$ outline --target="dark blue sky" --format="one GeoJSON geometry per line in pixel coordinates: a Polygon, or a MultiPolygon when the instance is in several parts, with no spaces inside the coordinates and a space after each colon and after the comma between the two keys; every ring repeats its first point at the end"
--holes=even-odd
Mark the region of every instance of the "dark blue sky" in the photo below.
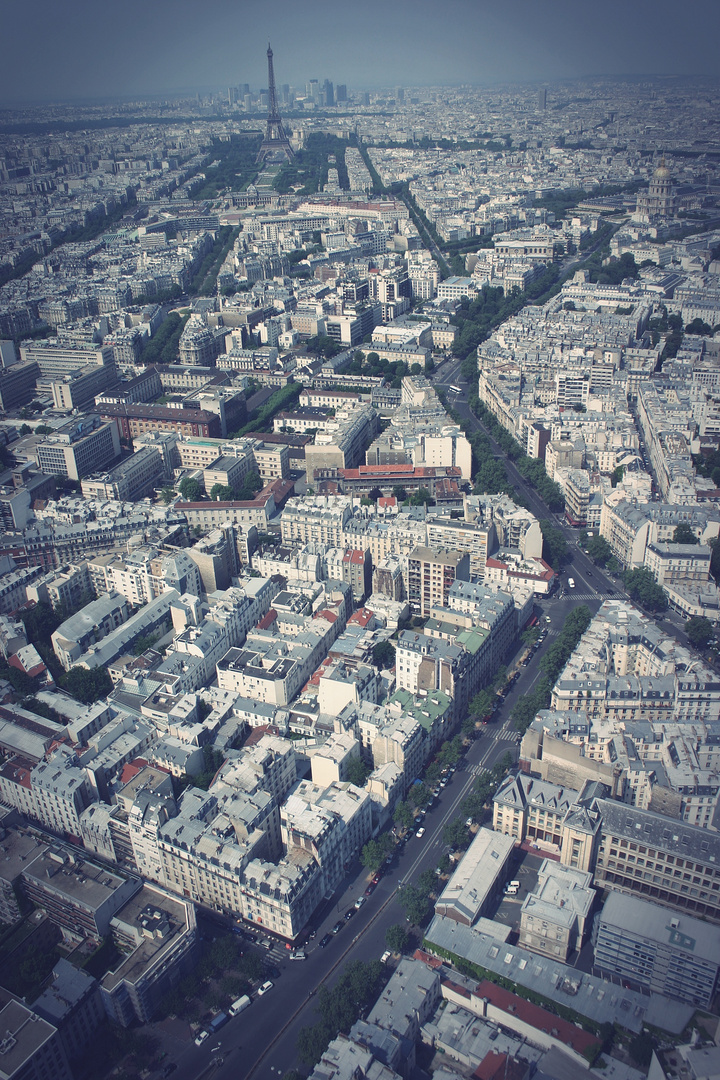
{"type": "Polygon", "coordinates": [[[279,0],[127,0],[109,5],[101,0],[34,0],[30,5],[4,0],[2,11],[3,62],[0,66],[0,103],[170,93],[180,88],[221,87],[246,81],[256,88],[266,85],[265,51],[270,37],[275,55],[276,80],[301,86],[311,77],[347,83],[349,87],[478,83],[574,77],[597,74],[681,74],[720,75],[720,0],[537,0],[279,0]]]}

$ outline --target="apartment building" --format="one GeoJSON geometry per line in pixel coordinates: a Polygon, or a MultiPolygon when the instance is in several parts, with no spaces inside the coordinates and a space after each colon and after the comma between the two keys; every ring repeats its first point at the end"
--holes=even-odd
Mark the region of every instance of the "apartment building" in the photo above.
{"type": "MultiPolygon", "coordinates": [[[[283,543],[290,545],[325,544],[331,547],[345,547],[344,532],[352,517],[351,499],[344,496],[313,496],[301,500],[290,499],[284,509],[281,520],[281,530],[283,543]]],[[[352,546],[363,547],[359,544],[352,546]]]]}
{"type": "Polygon", "coordinates": [[[647,543],[644,564],[651,572],[660,586],[682,583],[690,584],[695,583],[701,584],[706,583],[710,580],[710,562],[712,550],[709,546],[701,545],[666,543],[658,541],[647,543]]]}
{"type": "Polygon", "coordinates": [[[88,604],[66,620],[53,632],[51,640],[55,654],[67,672],[91,645],[101,640],[129,618],[129,610],[126,598],[113,590],[88,604]]]}
{"type": "Polygon", "coordinates": [[[80,420],[75,420],[58,429],[44,439],[36,448],[38,467],[48,475],[59,475],[78,481],[93,472],[110,465],[120,457],[120,441],[117,427],[114,421],[103,422],[98,415],[89,415],[80,420]]]}
{"type": "Polygon", "coordinates": [[[545,844],[552,845],[559,850],[562,844],[563,823],[568,810],[577,803],[580,792],[521,774],[506,777],[493,798],[493,829],[513,837],[518,843],[527,839],[545,844]]]}
{"type": "Polygon", "coordinates": [[[291,942],[299,935],[324,897],[324,875],[312,853],[293,846],[286,856],[277,863],[269,863],[259,859],[252,859],[247,865],[243,874],[243,899],[242,914],[245,919],[291,942]]]}
{"type": "Polygon", "coordinates": [[[333,782],[326,788],[309,781],[301,781],[287,799],[281,809],[281,826],[283,843],[289,854],[295,849],[312,854],[320,868],[323,881],[323,893],[327,897],[332,895],[345,874],[345,864],[353,861],[372,834],[372,801],[368,793],[347,782],[333,782]]]}
{"type": "Polygon", "coordinates": [[[470,576],[470,554],[448,549],[435,549],[427,547],[418,547],[413,550],[408,559],[407,592],[411,610],[415,616],[428,617],[432,607],[447,607],[450,590],[456,580],[468,581],[470,576]]]}
{"type": "Polygon", "coordinates": [[[136,501],[150,494],[163,478],[164,465],[162,456],[155,447],[143,447],[108,472],[101,475],[96,474],[84,478],[81,483],[82,496],[93,499],[123,501],[136,501]]]}
{"type": "Polygon", "coordinates": [[[110,921],[110,936],[122,959],[115,968],[102,978],[100,989],[106,1012],[115,1022],[127,1028],[135,1022],[148,1023],[154,1018],[164,997],[173,990],[182,979],[193,971],[199,958],[200,944],[193,903],[168,893],[152,885],[146,884],[119,909],[110,921]]]}
{"type": "Polygon", "coordinates": [[[11,998],[0,1011],[0,1021],[4,1035],[2,1044],[4,1049],[2,1067],[8,1080],[21,1077],[28,1080],[41,1080],[46,1077],[51,1077],[55,1080],[73,1080],[73,1074],[57,1028],[17,1000],[11,998]]]}
{"type": "Polygon", "coordinates": [[[703,1008],[709,1008],[715,995],[720,967],[720,929],[686,913],[671,915],[658,904],[632,896],[611,892],[596,919],[593,933],[594,953],[594,970],[604,978],[617,979],[644,992],[656,993],[703,1008]]]}
{"type": "Polygon", "coordinates": [[[29,899],[45,911],[55,924],[60,926],[68,937],[76,941],[88,936],[98,941],[108,934],[112,918],[125,903],[141,889],[141,883],[137,878],[120,874],[84,858],[79,858],[68,849],[57,847],[48,847],[27,866],[22,875],[22,886],[29,899]]]}
{"type": "Polygon", "coordinates": [[[37,380],[40,376],[40,370],[36,360],[12,365],[8,368],[0,367],[0,408],[5,412],[9,412],[28,403],[34,397],[37,380]]]}
{"type": "Polygon", "coordinates": [[[85,368],[88,364],[107,365],[114,369],[114,354],[111,346],[100,346],[93,342],[81,342],[77,341],[72,344],[55,339],[45,339],[25,343],[20,346],[21,359],[27,363],[37,362],[41,376],[53,379],[62,379],[70,372],[85,368]]]}
{"type": "Polygon", "coordinates": [[[591,887],[592,873],[565,866],[546,858],[540,867],[536,888],[525,898],[521,910],[519,944],[532,952],[567,963],[572,954],[580,952],[590,931],[591,916],[596,894],[591,887]]]}
{"type": "Polygon", "coordinates": [[[202,585],[199,570],[189,553],[183,550],[163,551],[149,545],[145,545],[134,550],[124,557],[117,555],[106,555],[90,557],[86,565],[89,582],[96,595],[115,593],[120,594],[134,607],[142,606],[155,598],[168,589],[176,589],[180,594],[187,593],[200,596],[202,585]]]}
{"type": "Polygon", "coordinates": [[[54,408],[71,410],[85,408],[93,404],[96,398],[118,383],[117,371],[114,362],[110,364],[90,364],[74,371],[59,379],[54,379],[50,382],[54,408]]]}
{"type": "Polygon", "coordinates": [[[490,913],[491,907],[496,903],[509,874],[514,848],[513,839],[485,828],[480,828],[462,859],[455,869],[435,904],[435,913],[463,926],[472,926],[477,920],[490,913]]]}
{"type": "Polygon", "coordinates": [[[150,404],[117,402],[101,404],[98,408],[99,413],[104,420],[115,421],[123,439],[129,442],[135,437],[153,431],[172,431],[186,436],[220,438],[223,434],[220,414],[197,408],[175,408],[150,404]]]}
{"type": "Polygon", "coordinates": [[[649,811],[599,798],[595,804],[602,820],[594,879],[597,887],[645,898],[656,903],[680,910],[715,923],[720,923],[720,839],[715,832],[649,811]]]}
{"type": "Polygon", "coordinates": [[[317,432],[314,443],[307,445],[305,456],[308,477],[313,477],[317,469],[332,467],[343,469],[354,467],[363,460],[365,449],[376,433],[378,419],[376,411],[369,405],[361,404],[338,411],[332,424],[328,422],[323,431],[317,432]]]}

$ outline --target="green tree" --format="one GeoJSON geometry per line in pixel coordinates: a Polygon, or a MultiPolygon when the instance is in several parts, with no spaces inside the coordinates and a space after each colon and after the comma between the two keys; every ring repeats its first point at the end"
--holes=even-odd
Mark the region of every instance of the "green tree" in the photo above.
{"type": "Polygon", "coordinates": [[[297,1050],[298,1058],[308,1070],[312,1070],[319,1061],[334,1036],[332,1029],[328,1023],[321,1021],[313,1025],[303,1027],[298,1034],[297,1050]]]}
{"type": "Polygon", "coordinates": [[[231,501],[234,497],[233,489],[229,486],[216,483],[211,488],[210,493],[210,498],[214,501],[231,501]]]}
{"type": "Polygon", "coordinates": [[[714,633],[714,628],[712,623],[707,618],[700,616],[694,616],[688,620],[685,630],[687,636],[692,645],[697,648],[702,648],[707,645],[714,633]]]}
{"type": "Polygon", "coordinates": [[[197,501],[201,493],[201,485],[199,480],[191,477],[184,477],[178,485],[178,489],[183,499],[190,502],[197,501]]]}
{"type": "Polygon", "coordinates": [[[649,1067],[655,1047],[655,1041],[650,1033],[643,1031],[632,1038],[628,1048],[630,1056],[635,1064],[645,1069],[649,1067]]]}
{"type": "Polygon", "coordinates": [[[565,538],[560,529],[547,519],[543,519],[539,523],[543,538],[543,557],[557,573],[573,557],[565,538]]]}
{"type": "Polygon", "coordinates": [[[349,782],[360,788],[364,788],[366,781],[373,768],[359,755],[354,755],[348,762],[346,768],[346,777],[349,782]]]}
{"type": "Polygon", "coordinates": [[[241,487],[237,489],[236,497],[241,500],[251,500],[262,487],[262,481],[257,471],[252,471],[244,477],[241,487]]]}
{"type": "Polygon", "coordinates": [[[396,651],[394,647],[388,640],[379,642],[374,646],[372,654],[372,661],[374,665],[381,670],[390,670],[395,666],[396,656],[396,651]]]}
{"type": "Polygon", "coordinates": [[[400,502],[404,502],[407,498],[407,493],[405,488],[401,485],[395,485],[392,489],[392,495],[400,502]]]}
{"type": "Polygon", "coordinates": [[[491,694],[486,688],[478,692],[472,699],[469,706],[470,713],[481,719],[487,718],[491,713],[494,702],[491,694]]]}
{"type": "Polygon", "coordinates": [[[462,818],[458,817],[444,824],[442,835],[444,843],[453,848],[457,848],[462,849],[466,848],[469,842],[469,834],[462,818]]]}
{"type": "Polygon", "coordinates": [[[644,606],[649,610],[655,612],[666,611],[668,604],[667,596],[664,589],[656,582],[651,572],[647,568],[643,567],[638,569],[626,571],[623,576],[623,582],[632,600],[644,606]]]}
{"type": "Polygon", "coordinates": [[[435,501],[427,488],[422,487],[410,496],[409,502],[411,506],[428,505],[435,505],[435,501]]]}
{"type": "Polygon", "coordinates": [[[172,502],[175,497],[175,491],[172,486],[166,485],[161,490],[161,497],[164,504],[168,506],[171,501],[172,502]]]}
{"type": "Polygon", "coordinates": [[[98,700],[107,696],[113,688],[113,683],[107,670],[102,667],[87,669],[83,667],[74,666],[60,678],[60,686],[77,700],[86,704],[91,704],[98,700]]]}
{"type": "Polygon", "coordinates": [[[681,523],[676,526],[673,535],[673,543],[691,545],[699,545],[699,540],[690,526],[686,523],[681,523]]]}
{"type": "Polygon", "coordinates": [[[588,539],[585,545],[585,549],[589,555],[597,565],[605,567],[612,557],[612,550],[606,540],[602,537],[598,535],[588,539]]]}
{"type": "Polygon", "coordinates": [[[425,783],[420,782],[412,785],[408,793],[408,800],[412,805],[418,809],[423,809],[428,805],[432,798],[432,793],[425,783]]]}
{"type": "Polygon", "coordinates": [[[407,802],[401,801],[397,803],[393,813],[393,819],[396,825],[404,829],[409,829],[413,823],[413,811],[407,802]]]}
{"type": "Polygon", "coordinates": [[[385,939],[388,947],[394,952],[402,954],[408,946],[410,938],[406,930],[400,924],[392,924],[386,931],[385,939]]]}
{"type": "Polygon", "coordinates": [[[378,871],[393,848],[393,841],[387,833],[382,833],[377,840],[371,840],[362,847],[361,858],[362,865],[373,873],[378,871]]]}
{"type": "Polygon", "coordinates": [[[429,915],[430,906],[428,895],[420,889],[411,885],[404,885],[398,892],[397,896],[398,902],[404,911],[408,922],[415,925],[423,925],[429,915]]]}
{"type": "Polygon", "coordinates": [[[32,433],[32,428],[28,424],[24,423],[20,426],[19,435],[22,437],[28,435],[32,433]]]}

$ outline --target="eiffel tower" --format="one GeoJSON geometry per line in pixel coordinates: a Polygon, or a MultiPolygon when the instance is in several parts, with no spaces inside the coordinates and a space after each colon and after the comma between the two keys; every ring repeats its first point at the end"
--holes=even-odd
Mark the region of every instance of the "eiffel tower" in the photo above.
{"type": "Polygon", "coordinates": [[[266,133],[257,156],[257,164],[264,162],[272,153],[280,151],[284,153],[288,160],[292,162],[295,156],[283,126],[277,104],[273,65],[273,53],[269,43],[267,52],[268,64],[269,106],[266,133]]]}

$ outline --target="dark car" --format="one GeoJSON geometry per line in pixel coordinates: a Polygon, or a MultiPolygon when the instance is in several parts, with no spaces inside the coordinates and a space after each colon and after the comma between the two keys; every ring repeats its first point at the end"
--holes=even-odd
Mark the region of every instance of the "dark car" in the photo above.
{"type": "Polygon", "coordinates": [[[356,909],[353,907],[347,910],[344,916],[345,921],[349,921],[356,913],[356,909]]]}
{"type": "Polygon", "coordinates": [[[338,934],[342,929],[344,925],[344,920],[338,920],[331,930],[331,934],[338,934]]]}
{"type": "Polygon", "coordinates": [[[331,933],[326,933],[320,940],[318,944],[318,948],[324,948],[330,943],[331,939],[331,933]]]}
{"type": "Polygon", "coordinates": [[[177,1067],[177,1063],[171,1062],[166,1064],[163,1070],[162,1076],[167,1077],[176,1071],[177,1067]]]}
{"type": "Polygon", "coordinates": [[[587,576],[588,578],[592,578],[593,576],[592,572],[588,570],[587,572],[587,576]]]}

